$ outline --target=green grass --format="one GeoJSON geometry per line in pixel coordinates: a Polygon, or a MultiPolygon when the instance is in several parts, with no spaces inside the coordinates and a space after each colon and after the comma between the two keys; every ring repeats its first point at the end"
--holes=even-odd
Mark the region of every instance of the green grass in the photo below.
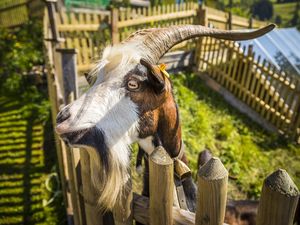
{"type": "MultiPolygon", "coordinates": [[[[274,6],[274,14],[273,18],[276,18],[277,15],[281,17],[282,19],[282,25],[280,26],[284,27],[289,26],[289,23],[292,18],[293,17],[297,2],[292,2],[290,3],[286,3],[276,4],[272,5],[274,6]]],[[[300,13],[299,11],[298,13],[300,13]]]]}
{"type": "MultiPolygon", "coordinates": [[[[300,182],[300,146],[297,146],[273,134],[267,133],[259,126],[226,103],[221,96],[205,86],[199,77],[192,74],[180,74],[171,76],[174,86],[174,91],[179,107],[183,132],[183,137],[186,147],[188,157],[194,178],[196,178],[198,153],[206,148],[211,150],[215,156],[219,157],[229,171],[230,177],[235,178],[229,180],[229,198],[234,199],[243,199],[250,198],[255,199],[259,197],[264,178],[277,169],[280,168],[286,169],[293,179],[299,188],[300,182]]],[[[134,190],[138,192],[141,188],[141,177],[134,172],[134,190]]]]}
{"type": "Polygon", "coordinates": [[[50,132],[51,128],[46,121],[39,122],[35,120],[36,116],[30,114],[29,109],[16,100],[1,97],[0,102],[0,224],[65,224],[66,220],[62,203],[62,198],[61,194],[56,197],[53,202],[47,205],[46,204],[54,195],[53,191],[57,190],[57,184],[54,178],[50,180],[50,189],[46,189],[45,182],[55,170],[55,155],[54,140],[50,132]]]}

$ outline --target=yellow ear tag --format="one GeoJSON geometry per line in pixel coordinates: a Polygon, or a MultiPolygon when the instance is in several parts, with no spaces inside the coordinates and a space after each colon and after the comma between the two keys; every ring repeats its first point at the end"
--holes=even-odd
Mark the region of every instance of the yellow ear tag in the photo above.
{"type": "Polygon", "coordinates": [[[161,64],[158,66],[160,70],[166,77],[170,78],[170,76],[166,70],[164,69],[166,69],[166,65],[165,64],[161,64]]]}

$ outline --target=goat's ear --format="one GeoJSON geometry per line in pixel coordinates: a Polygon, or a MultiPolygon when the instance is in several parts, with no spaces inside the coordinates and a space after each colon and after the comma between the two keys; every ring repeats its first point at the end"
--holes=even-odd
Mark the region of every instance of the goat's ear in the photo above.
{"type": "Polygon", "coordinates": [[[149,82],[154,89],[156,93],[160,94],[161,93],[165,90],[165,81],[164,76],[161,71],[157,65],[153,65],[148,62],[145,59],[141,59],[140,62],[143,65],[148,69],[147,75],[148,79],[149,82]]]}

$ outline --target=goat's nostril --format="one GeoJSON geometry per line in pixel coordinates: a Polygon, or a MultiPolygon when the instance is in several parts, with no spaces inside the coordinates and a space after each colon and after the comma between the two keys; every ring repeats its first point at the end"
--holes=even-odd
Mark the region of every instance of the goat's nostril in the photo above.
{"type": "Polygon", "coordinates": [[[69,109],[70,108],[65,108],[67,109],[64,109],[58,113],[56,120],[57,124],[61,123],[68,119],[71,115],[69,109]]]}

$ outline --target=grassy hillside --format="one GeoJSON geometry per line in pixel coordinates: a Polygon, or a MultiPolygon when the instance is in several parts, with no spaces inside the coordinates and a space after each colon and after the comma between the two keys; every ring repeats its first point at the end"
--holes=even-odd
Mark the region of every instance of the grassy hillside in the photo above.
{"type": "Polygon", "coordinates": [[[58,185],[54,176],[56,170],[54,166],[55,162],[55,155],[54,142],[50,128],[48,123],[35,120],[38,116],[34,113],[32,108],[27,107],[17,100],[2,97],[0,100],[0,224],[65,224],[66,220],[62,203],[62,196],[59,192],[55,193],[58,189],[58,185]],[[48,190],[46,186],[47,179],[49,181],[48,190]],[[49,200],[56,195],[53,202],[49,200]],[[49,178],[52,173],[52,179],[49,178]]]}
{"type": "MultiPolygon", "coordinates": [[[[259,126],[234,109],[225,102],[222,97],[212,91],[204,85],[200,78],[192,74],[180,74],[172,76],[176,96],[180,111],[183,132],[183,136],[188,156],[194,177],[196,177],[198,153],[206,148],[210,149],[214,155],[220,157],[225,166],[229,171],[230,176],[235,179],[230,179],[229,184],[229,197],[233,199],[258,198],[261,190],[263,179],[269,174],[278,168],[282,168],[286,169],[293,179],[299,188],[300,182],[300,146],[297,146],[274,135],[267,133],[259,126]]],[[[135,190],[141,189],[141,177],[134,172],[135,190]]]]}
{"type": "MultiPolygon", "coordinates": [[[[288,3],[274,4],[274,14],[273,18],[276,18],[276,16],[280,16],[282,20],[282,27],[290,26],[289,23],[291,20],[294,14],[296,6],[297,3],[295,2],[290,2],[292,3],[288,3]]],[[[300,10],[298,11],[299,15],[300,15],[300,10]]]]}

